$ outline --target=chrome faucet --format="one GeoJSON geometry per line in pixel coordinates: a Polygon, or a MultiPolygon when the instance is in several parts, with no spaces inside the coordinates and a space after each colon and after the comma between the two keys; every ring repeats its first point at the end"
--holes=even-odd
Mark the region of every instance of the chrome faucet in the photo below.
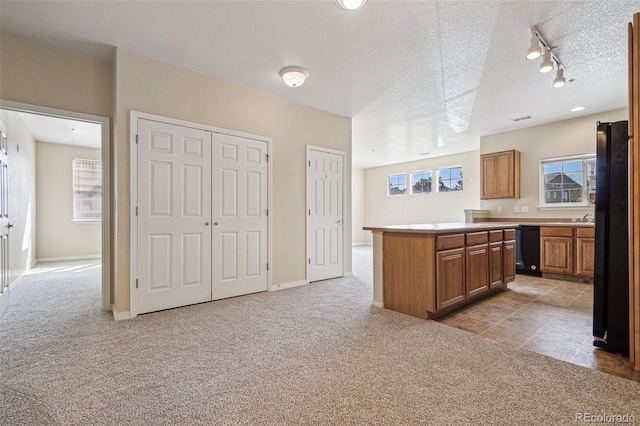
{"type": "Polygon", "coordinates": [[[581,222],[584,222],[582,223],[586,222],[588,217],[592,215],[589,213],[587,213],[582,217],[581,222]]]}

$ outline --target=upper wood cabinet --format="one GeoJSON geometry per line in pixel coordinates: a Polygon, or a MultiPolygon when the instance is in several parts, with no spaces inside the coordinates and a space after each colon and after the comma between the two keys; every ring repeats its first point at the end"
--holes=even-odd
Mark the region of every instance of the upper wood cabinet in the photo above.
{"type": "Polygon", "coordinates": [[[505,151],[481,155],[481,199],[520,198],[520,152],[516,150],[505,151]]]}

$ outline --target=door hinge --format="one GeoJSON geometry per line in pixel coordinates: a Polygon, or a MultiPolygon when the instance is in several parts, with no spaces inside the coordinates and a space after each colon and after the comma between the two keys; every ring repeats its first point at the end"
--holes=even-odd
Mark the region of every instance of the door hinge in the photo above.
{"type": "Polygon", "coordinates": [[[266,269],[268,272],[269,268],[269,263],[267,263],[266,265],[266,269]]]}
{"type": "Polygon", "coordinates": [[[311,167],[311,162],[309,159],[308,163],[308,167],[311,167]]]}
{"type": "Polygon", "coordinates": [[[310,208],[308,211],[308,214],[310,217],[311,213],[310,208]]]}
{"type": "Polygon", "coordinates": [[[270,210],[266,209],[266,216],[269,216],[269,211],[270,210]]]}
{"type": "Polygon", "coordinates": [[[136,288],[138,288],[138,280],[136,277],[136,288]]]}
{"type": "Polygon", "coordinates": [[[265,154],[266,156],[266,161],[268,162],[270,158],[269,154],[265,154]]]}
{"type": "Polygon", "coordinates": [[[309,257],[308,262],[309,266],[311,264],[311,260],[309,257]]]}
{"type": "Polygon", "coordinates": [[[140,143],[138,141],[138,139],[139,137],[137,133],[136,136],[136,144],[140,143]]]}
{"type": "Polygon", "coordinates": [[[138,206],[136,206],[135,211],[136,212],[136,216],[138,216],[138,206]]]}

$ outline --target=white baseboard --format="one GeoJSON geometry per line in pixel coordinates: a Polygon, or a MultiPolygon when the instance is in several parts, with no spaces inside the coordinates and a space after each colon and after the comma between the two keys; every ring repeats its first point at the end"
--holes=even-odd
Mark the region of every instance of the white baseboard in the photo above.
{"type": "Polygon", "coordinates": [[[372,301],[372,306],[379,308],[384,308],[384,306],[383,302],[375,301],[376,300],[372,301]]]}
{"type": "Polygon", "coordinates": [[[342,275],[345,277],[349,277],[353,276],[353,272],[346,272],[342,275]]]}
{"type": "Polygon", "coordinates": [[[276,284],[271,287],[270,291],[274,291],[287,289],[305,285],[309,283],[305,280],[298,280],[298,281],[276,284]]]}
{"type": "Polygon", "coordinates": [[[132,317],[129,311],[122,312],[118,312],[115,306],[112,303],[111,308],[113,314],[114,320],[119,321],[131,319],[132,317]]]}
{"type": "Polygon", "coordinates": [[[29,272],[24,272],[24,273],[20,275],[10,284],[9,289],[11,291],[13,291],[16,286],[21,282],[24,277],[25,274],[29,272]]]}
{"type": "Polygon", "coordinates": [[[86,255],[84,256],[73,256],[63,257],[43,258],[39,258],[35,261],[37,262],[46,262],[63,261],[84,260],[95,259],[99,259],[102,257],[99,255],[86,255]]]}
{"type": "Polygon", "coordinates": [[[352,246],[371,246],[372,244],[373,243],[366,242],[364,243],[353,243],[352,246]]]}

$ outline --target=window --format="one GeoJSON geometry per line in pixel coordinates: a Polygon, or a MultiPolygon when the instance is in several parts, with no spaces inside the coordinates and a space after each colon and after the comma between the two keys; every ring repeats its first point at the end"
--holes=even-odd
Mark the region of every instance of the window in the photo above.
{"type": "Polygon", "coordinates": [[[586,206],[595,204],[596,179],[596,161],[595,154],[588,154],[540,160],[541,180],[541,206],[552,207],[586,206]]]}
{"type": "Polygon", "coordinates": [[[451,192],[462,191],[463,187],[462,167],[461,166],[457,167],[445,168],[438,169],[438,177],[439,181],[438,192],[451,192]]]}
{"type": "Polygon", "coordinates": [[[402,174],[398,175],[392,175],[388,176],[388,196],[402,195],[406,195],[406,174],[402,174]]]}
{"type": "Polygon", "coordinates": [[[425,171],[415,172],[411,174],[411,193],[414,194],[432,193],[432,172],[429,170],[425,171]]]}
{"type": "Polygon", "coordinates": [[[73,221],[101,221],[102,184],[101,161],[82,159],[73,159],[72,167],[73,181],[72,187],[73,195],[73,221]]]}

